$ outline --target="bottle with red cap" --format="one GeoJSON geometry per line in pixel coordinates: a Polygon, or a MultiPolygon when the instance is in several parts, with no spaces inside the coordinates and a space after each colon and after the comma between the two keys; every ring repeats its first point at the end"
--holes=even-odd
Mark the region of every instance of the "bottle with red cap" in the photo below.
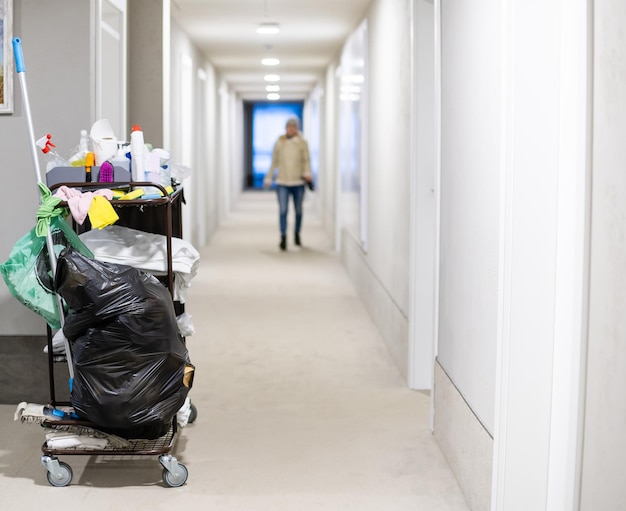
{"type": "Polygon", "coordinates": [[[134,182],[140,182],[145,181],[145,146],[143,132],[139,125],[134,125],[131,131],[130,142],[131,166],[132,178],[134,182]]]}
{"type": "Polygon", "coordinates": [[[69,163],[56,152],[53,148],[56,147],[51,141],[52,135],[48,134],[45,136],[40,138],[36,143],[41,150],[47,162],[46,168],[46,172],[50,171],[53,168],[58,167],[69,166],[69,163]]]}

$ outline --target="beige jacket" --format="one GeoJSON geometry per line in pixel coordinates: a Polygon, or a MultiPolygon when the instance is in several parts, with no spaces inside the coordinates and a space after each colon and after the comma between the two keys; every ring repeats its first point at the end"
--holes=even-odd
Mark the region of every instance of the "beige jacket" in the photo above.
{"type": "Polygon", "coordinates": [[[281,185],[292,186],[304,184],[304,176],[311,176],[310,165],[310,157],[308,145],[300,133],[288,139],[285,135],[280,136],[274,146],[272,157],[272,162],[269,170],[265,177],[264,184],[268,187],[271,183],[275,169],[279,169],[276,178],[276,183],[281,185]]]}

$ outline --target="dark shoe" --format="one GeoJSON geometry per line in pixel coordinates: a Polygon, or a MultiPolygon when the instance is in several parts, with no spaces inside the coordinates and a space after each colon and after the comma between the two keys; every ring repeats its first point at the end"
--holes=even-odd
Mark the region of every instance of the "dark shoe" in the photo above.
{"type": "Polygon", "coordinates": [[[286,249],[286,238],[285,236],[281,236],[281,240],[279,246],[282,251],[285,251],[286,249]]]}
{"type": "Polygon", "coordinates": [[[294,239],[296,247],[297,246],[301,246],[301,242],[299,233],[295,233],[294,239]]]}

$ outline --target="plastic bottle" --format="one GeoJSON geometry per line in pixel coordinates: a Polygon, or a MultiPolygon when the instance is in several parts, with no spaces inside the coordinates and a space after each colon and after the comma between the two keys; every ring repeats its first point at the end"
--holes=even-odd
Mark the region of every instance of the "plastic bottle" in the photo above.
{"type": "Polygon", "coordinates": [[[85,170],[85,181],[88,182],[92,182],[92,167],[94,166],[95,162],[95,154],[92,152],[87,152],[87,153],[84,160],[85,170]]]}
{"type": "Polygon", "coordinates": [[[135,182],[141,182],[145,181],[145,146],[143,134],[140,125],[134,125],[131,132],[130,141],[131,164],[132,176],[132,180],[135,182]]]}
{"type": "Polygon", "coordinates": [[[69,163],[73,166],[83,166],[86,156],[89,151],[89,135],[87,130],[81,130],[80,135],[80,141],[78,146],[74,150],[72,155],[69,160],[69,163]]]}
{"type": "Polygon", "coordinates": [[[57,147],[51,142],[52,134],[48,134],[36,141],[37,146],[41,149],[47,162],[46,168],[46,172],[50,171],[52,168],[59,167],[69,166],[69,163],[63,158],[52,148],[57,147]]]}

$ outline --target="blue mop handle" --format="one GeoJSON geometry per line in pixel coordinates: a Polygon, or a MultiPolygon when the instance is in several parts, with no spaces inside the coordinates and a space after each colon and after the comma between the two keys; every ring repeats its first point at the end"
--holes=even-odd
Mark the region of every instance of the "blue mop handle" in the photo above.
{"type": "MultiPolygon", "coordinates": [[[[22,42],[20,38],[14,37],[12,41],[16,71],[17,71],[21,88],[25,114],[30,142],[32,159],[37,183],[43,183],[39,162],[35,136],[34,132],[26,79],[24,59],[22,47],[22,42]]],[[[46,237],[46,244],[48,251],[50,264],[53,277],[56,273],[56,254],[54,250],[54,244],[50,230],[49,228],[46,237]]],[[[74,376],[74,370],[69,343],[65,338],[66,357],[68,362],[70,394],[72,391],[74,376]]],[[[56,301],[59,314],[59,319],[62,329],[64,325],[63,304],[60,296],[56,293],[56,301]]]]}
{"type": "Polygon", "coordinates": [[[14,57],[16,70],[17,74],[25,71],[24,59],[22,47],[21,39],[17,38],[13,38],[12,42],[14,53],[14,57]]]}

